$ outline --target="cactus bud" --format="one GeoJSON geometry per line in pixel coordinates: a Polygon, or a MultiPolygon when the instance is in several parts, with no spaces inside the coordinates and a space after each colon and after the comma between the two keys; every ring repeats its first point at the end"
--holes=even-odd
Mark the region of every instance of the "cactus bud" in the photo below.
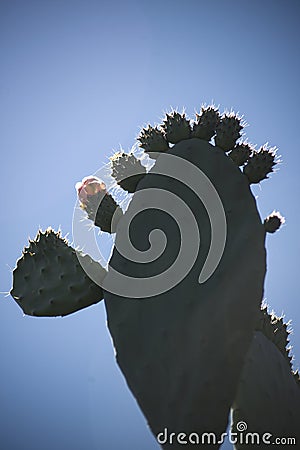
{"type": "Polygon", "coordinates": [[[224,114],[218,124],[216,130],[215,144],[220,148],[226,152],[234,148],[238,139],[239,139],[241,135],[240,131],[242,130],[243,126],[241,123],[241,118],[237,116],[237,115],[233,113],[224,114]]]}
{"type": "Polygon", "coordinates": [[[233,149],[228,155],[233,161],[237,166],[241,166],[245,164],[248,160],[251,154],[255,151],[253,147],[250,144],[246,143],[241,143],[237,145],[233,148],[233,149]]]}
{"type": "Polygon", "coordinates": [[[284,218],[279,212],[273,211],[264,221],[264,227],[266,231],[266,232],[273,233],[277,231],[280,227],[281,225],[285,223],[285,219],[284,218]]]}
{"type": "Polygon", "coordinates": [[[258,152],[254,152],[252,156],[249,158],[247,163],[243,170],[244,173],[247,177],[250,183],[258,183],[263,180],[268,178],[269,173],[273,172],[273,168],[276,164],[275,159],[276,155],[274,149],[275,148],[268,148],[267,145],[263,145],[258,152]]]}
{"type": "Polygon", "coordinates": [[[89,219],[93,221],[95,225],[103,231],[111,233],[115,232],[117,223],[122,215],[123,214],[121,209],[117,204],[111,195],[107,192],[105,183],[95,176],[88,176],[83,179],[82,182],[78,182],[75,187],[77,191],[81,208],[86,211],[89,219]]]}
{"type": "Polygon", "coordinates": [[[139,159],[138,159],[131,153],[128,154],[119,152],[115,154],[110,158],[111,162],[112,175],[121,188],[131,193],[135,192],[137,185],[141,179],[145,176],[146,170],[139,159]]]}
{"type": "Polygon", "coordinates": [[[185,113],[181,114],[175,111],[170,114],[166,114],[166,117],[163,122],[162,128],[165,133],[167,141],[173,144],[175,144],[190,137],[191,131],[190,121],[186,118],[185,113]]]}
{"type": "Polygon", "coordinates": [[[215,134],[217,125],[219,121],[219,113],[218,109],[214,108],[214,106],[210,106],[206,108],[202,106],[200,115],[196,113],[196,122],[194,123],[192,135],[197,138],[203,139],[209,141],[215,134]]]}
{"type": "MultiPolygon", "coordinates": [[[[169,145],[164,135],[163,131],[156,127],[155,128],[149,125],[148,127],[142,129],[138,138],[136,138],[140,141],[139,146],[144,149],[148,153],[158,153],[165,152],[169,150],[169,145]]],[[[153,157],[153,155],[150,156],[153,157]]]]}
{"type": "Polygon", "coordinates": [[[79,200],[82,208],[86,210],[88,202],[89,197],[90,197],[97,194],[97,193],[102,192],[104,196],[106,192],[106,187],[104,182],[103,182],[98,178],[94,176],[89,176],[84,178],[81,182],[76,183],[75,187],[77,191],[79,200]]]}

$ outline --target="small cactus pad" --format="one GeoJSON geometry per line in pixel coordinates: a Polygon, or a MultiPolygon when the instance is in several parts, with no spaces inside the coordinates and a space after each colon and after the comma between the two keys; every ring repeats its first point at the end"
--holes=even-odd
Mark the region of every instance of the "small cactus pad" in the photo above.
{"type": "Polygon", "coordinates": [[[240,117],[233,113],[225,113],[221,118],[217,126],[216,131],[215,142],[217,146],[226,152],[234,148],[236,144],[236,141],[240,138],[241,134],[240,132],[243,128],[240,117]]]}
{"type": "Polygon", "coordinates": [[[201,113],[199,114],[196,113],[196,120],[193,126],[193,130],[192,135],[197,138],[203,139],[209,141],[215,134],[217,125],[220,117],[218,109],[213,106],[210,106],[201,108],[201,113]]]}
{"type": "Polygon", "coordinates": [[[167,141],[171,143],[171,144],[175,144],[181,141],[189,138],[191,134],[191,130],[190,121],[186,118],[185,113],[180,114],[176,111],[171,112],[173,113],[167,114],[163,122],[162,128],[165,133],[167,141]]]}
{"type": "Polygon", "coordinates": [[[63,238],[60,233],[48,228],[45,232],[39,231],[35,239],[28,242],[29,246],[24,248],[21,258],[17,261],[17,265],[13,272],[13,286],[10,293],[26,315],[35,316],[64,316],[99,302],[103,297],[102,288],[88,277],[81,264],[88,266],[89,270],[100,281],[106,276],[106,270],[99,264],[87,255],[85,255],[69,246],[67,240],[63,238]]]}
{"type": "Polygon", "coordinates": [[[115,233],[116,231],[117,224],[122,216],[123,214],[122,209],[118,205],[111,195],[107,193],[103,198],[99,193],[94,196],[88,199],[88,202],[86,210],[89,218],[94,221],[95,226],[99,227],[102,231],[110,233],[115,233]]]}
{"type": "Polygon", "coordinates": [[[103,232],[114,233],[118,222],[121,216],[123,215],[122,210],[111,195],[107,192],[105,182],[94,176],[88,176],[83,179],[82,182],[78,182],[75,187],[77,190],[81,208],[85,210],[88,216],[88,218],[94,222],[95,226],[99,227],[103,232]]]}
{"type": "Polygon", "coordinates": [[[279,212],[273,211],[264,221],[264,225],[266,232],[270,233],[274,233],[275,232],[281,227],[281,225],[285,223],[285,219],[284,218],[279,212]]]}
{"type": "Polygon", "coordinates": [[[135,192],[138,182],[143,178],[146,173],[146,168],[142,165],[140,160],[135,157],[132,153],[127,154],[119,152],[110,157],[111,163],[112,175],[121,188],[131,193],[135,192]]]}
{"type": "Polygon", "coordinates": [[[228,155],[233,161],[237,166],[243,166],[248,160],[251,155],[254,151],[254,147],[247,143],[242,143],[235,146],[232,151],[230,151],[228,155]]]}
{"type": "Polygon", "coordinates": [[[251,184],[258,183],[263,180],[268,178],[269,173],[273,172],[273,168],[276,164],[275,157],[276,159],[276,154],[273,148],[268,148],[266,144],[260,148],[260,150],[254,153],[249,159],[243,170],[244,173],[247,177],[250,183],[251,184]]]}
{"type": "Polygon", "coordinates": [[[157,127],[153,127],[149,125],[147,127],[142,129],[138,138],[137,138],[139,142],[139,146],[144,149],[148,153],[158,153],[165,152],[169,150],[169,145],[166,139],[163,131],[157,127]]]}
{"type": "MultiPolygon", "coordinates": [[[[263,308],[257,329],[254,333],[252,343],[246,355],[245,361],[232,411],[233,424],[231,429],[235,433],[239,430],[239,423],[245,422],[247,427],[247,433],[255,433],[260,435],[260,442],[252,448],[271,448],[267,443],[262,441],[262,437],[266,432],[271,436],[270,443],[274,442],[274,436],[287,437],[293,437],[300,443],[299,419],[300,415],[300,391],[299,374],[291,371],[291,357],[287,348],[289,331],[287,330],[288,324],[283,323],[283,319],[269,314],[263,308]]],[[[246,445],[245,439],[234,446],[236,450],[248,449],[250,444],[246,445]]]]}

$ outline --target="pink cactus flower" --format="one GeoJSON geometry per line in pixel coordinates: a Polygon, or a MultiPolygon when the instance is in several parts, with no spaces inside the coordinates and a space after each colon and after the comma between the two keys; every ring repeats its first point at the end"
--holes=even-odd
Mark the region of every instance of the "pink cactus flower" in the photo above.
{"type": "Polygon", "coordinates": [[[98,178],[94,176],[90,176],[83,178],[82,182],[77,182],[75,186],[78,196],[80,202],[83,207],[85,207],[87,203],[88,197],[91,196],[95,195],[101,192],[102,192],[104,196],[107,192],[105,183],[98,178]]]}

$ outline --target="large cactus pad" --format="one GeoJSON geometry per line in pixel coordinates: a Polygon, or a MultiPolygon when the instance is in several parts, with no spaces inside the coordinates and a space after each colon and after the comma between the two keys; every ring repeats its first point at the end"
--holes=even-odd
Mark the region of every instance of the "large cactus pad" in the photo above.
{"type": "MultiPolygon", "coordinates": [[[[226,430],[228,415],[243,364],[245,355],[249,347],[262,300],[265,269],[264,229],[247,178],[227,155],[220,149],[203,140],[193,138],[178,143],[166,154],[159,156],[155,165],[139,184],[128,210],[118,224],[115,247],[122,246],[120,230],[124,228],[127,215],[136,210],[145,210],[133,219],[130,230],[133,243],[139,250],[144,251],[148,248],[150,231],[159,228],[165,232],[168,242],[164,253],[150,264],[130,262],[115,249],[111,260],[106,286],[113,275],[112,269],[127,275],[127,279],[119,278],[119,292],[134,292],[134,278],[148,277],[163,273],[176,259],[175,250],[180,248],[186,238],[190,246],[196,246],[197,242],[191,242],[192,224],[188,218],[181,217],[185,236],[180,236],[176,222],[162,210],[154,208],[155,196],[159,205],[164,191],[169,191],[184,202],[193,213],[201,235],[201,245],[196,261],[187,276],[178,283],[174,275],[174,285],[170,290],[149,298],[125,298],[125,294],[116,295],[106,291],[104,295],[108,318],[108,325],[116,347],[117,359],[131,389],[148,420],[153,433],[157,434],[167,427],[170,432],[215,432],[217,436],[226,430]],[[203,283],[199,284],[199,276],[211,244],[212,229],[206,209],[189,187],[176,179],[159,175],[168,172],[171,163],[170,154],[182,158],[182,167],[186,161],[205,174],[213,184],[219,195],[224,208],[227,225],[227,237],[224,254],[214,274],[203,283]],[[151,188],[155,189],[151,198],[148,193],[151,188]]],[[[182,175],[187,180],[192,179],[192,173],[182,168],[182,175]]],[[[155,252],[156,239],[152,238],[151,243],[155,252]]],[[[165,271],[165,280],[170,276],[165,271]]],[[[147,285],[145,281],[144,286],[146,293],[147,285]]]]}

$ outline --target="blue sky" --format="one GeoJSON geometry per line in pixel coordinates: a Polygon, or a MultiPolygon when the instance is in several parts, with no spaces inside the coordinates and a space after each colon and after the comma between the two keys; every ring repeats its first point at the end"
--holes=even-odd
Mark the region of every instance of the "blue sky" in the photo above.
{"type": "MultiPolygon", "coordinates": [[[[222,108],[231,108],[244,114],[249,126],[246,131],[250,141],[259,145],[267,142],[278,147],[283,161],[278,172],[254,189],[263,218],[276,208],[286,217],[286,224],[279,232],[267,238],[268,264],[265,297],[274,310],[292,320],[295,367],[300,365],[300,312],[297,276],[299,261],[299,156],[300,140],[298,131],[299,79],[299,7],[297,1],[189,1],[92,1],[44,0],[36,1],[0,0],[0,40],[1,68],[0,95],[2,208],[1,221],[0,291],[8,291],[11,284],[11,271],[29,236],[34,237],[39,226],[61,227],[64,234],[71,232],[73,210],[76,200],[75,183],[100,168],[120,145],[126,150],[132,146],[141,126],[159,121],[165,110],[171,107],[185,108],[190,116],[204,102],[214,101],[222,108]]],[[[115,362],[102,303],[63,319],[40,319],[25,317],[11,298],[3,295],[0,302],[0,349],[1,353],[0,414],[0,441],[4,450],[66,450],[131,449],[150,450],[158,448],[115,362]]]]}

